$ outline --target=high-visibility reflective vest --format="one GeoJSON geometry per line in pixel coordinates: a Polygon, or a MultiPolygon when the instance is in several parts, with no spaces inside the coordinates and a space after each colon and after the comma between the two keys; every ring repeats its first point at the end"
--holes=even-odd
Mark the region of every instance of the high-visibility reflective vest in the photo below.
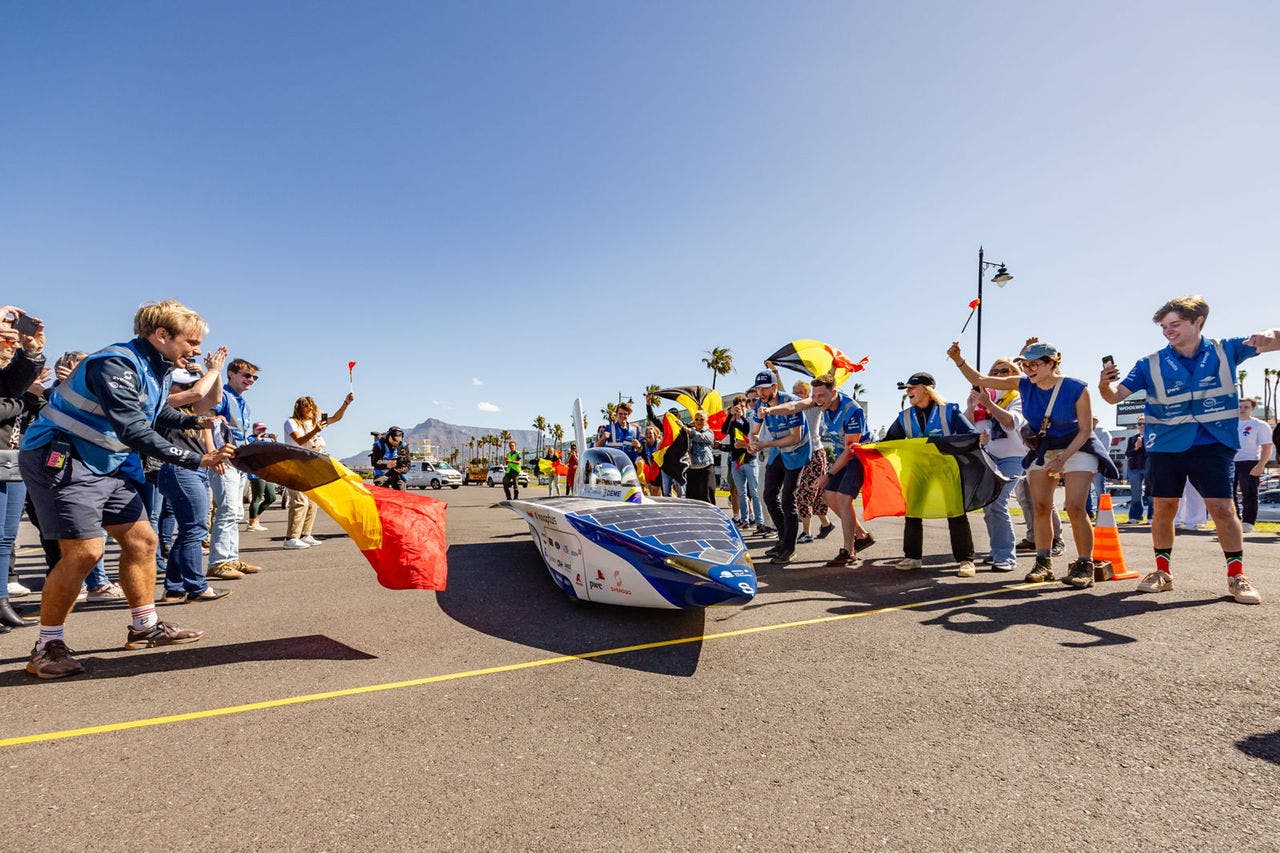
{"type": "Polygon", "coordinates": [[[135,341],[110,345],[88,356],[67,379],[54,389],[47,404],[24,436],[22,444],[23,449],[43,447],[52,441],[58,432],[68,436],[79,459],[92,471],[99,474],[110,474],[120,468],[132,451],[120,440],[93,392],[89,388],[86,381],[86,365],[109,356],[123,357],[132,362],[141,384],[139,398],[151,426],[168,397],[168,375],[157,377],[135,341]]]}
{"type": "Polygon", "coordinates": [[[1209,347],[1200,354],[1190,373],[1170,346],[1148,356],[1150,383],[1145,409],[1146,424],[1143,442],[1149,452],[1183,452],[1192,445],[1199,427],[1203,426],[1214,438],[1226,446],[1238,449],[1238,400],[1232,366],[1220,341],[1206,338],[1209,347]]]}
{"type": "Polygon", "coordinates": [[[906,435],[911,438],[935,436],[949,436],[953,434],[950,424],[953,413],[958,412],[958,404],[952,403],[947,403],[945,408],[932,403],[927,417],[925,428],[921,431],[918,421],[914,414],[915,406],[910,406],[902,411],[900,421],[906,435]]]}

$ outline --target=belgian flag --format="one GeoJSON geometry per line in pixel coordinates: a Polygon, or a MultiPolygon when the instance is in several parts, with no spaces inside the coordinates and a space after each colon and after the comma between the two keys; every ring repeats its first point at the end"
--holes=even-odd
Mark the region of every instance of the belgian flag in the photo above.
{"type": "Polygon", "coordinates": [[[943,518],[959,516],[992,503],[1008,481],[995,467],[990,458],[980,447],[978,434],[907,439],[855,446],[855,452],[864,469],[863,498],[864,517],[868,519],[885,516],[906,516],[922,518],[943,518]]]}
{"type": "Polygon", "coordinates": [[[381,585],[391,589],[444,590],[447,578],[446,503],[432,498],[365,484],[359,476],[329,456],[291,445],[259,441],[238,448],[232,463],[241,470],[290,489],[303,492],[344,528],[371,564],[381,585]]]}

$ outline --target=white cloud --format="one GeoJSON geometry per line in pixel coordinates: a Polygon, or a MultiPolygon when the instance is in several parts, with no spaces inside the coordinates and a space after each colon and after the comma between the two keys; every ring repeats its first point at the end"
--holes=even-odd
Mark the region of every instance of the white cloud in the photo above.
{"type": "Polygon", "coordinates": [[[484,412],[495,413],[501,411],[500,407],[492,403],[482,401],[477,404],[477,410],[484,412]]]}
{"type": "Polygon", "coordinates": [[[453,409],[453,405],[450,401],[436,400],[431,400],[432,404],[442,409],[449,410],[453,409]]]}
{"type": "Polygon", "coordinates": [[[479,387],[485,384],[483,380],[474,376],[471,380],[471,385],[474,387],[479,387]]]}

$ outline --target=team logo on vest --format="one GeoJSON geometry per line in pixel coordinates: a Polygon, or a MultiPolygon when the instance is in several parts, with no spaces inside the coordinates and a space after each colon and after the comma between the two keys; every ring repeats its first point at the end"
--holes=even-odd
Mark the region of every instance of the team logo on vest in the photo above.
{"type": "Polygon", "coordinates": [[[1203,399],[1203,408],[1206,413],[1217,411],[1223,409],[1224,405],[1223,401],[1220,398],[1212,397],[1203,399]]]}

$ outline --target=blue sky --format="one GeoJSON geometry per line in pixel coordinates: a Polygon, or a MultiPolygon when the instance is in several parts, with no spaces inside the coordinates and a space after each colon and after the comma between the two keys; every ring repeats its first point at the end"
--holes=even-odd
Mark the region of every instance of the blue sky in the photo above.
{"type": "MultiPolygon", "coordinates": [[[[127,335],[132,311],[143,301],[176,296],[202,311],[213,327],[209,340],[261,364],[263,380],[251,393],[257,417],[278,424],[298,395],[313,394],[331,412],[346,390],[346,361],[356,359],[356,405],[328,439],[342,455],[363,449],[369,429],[439,417],[459,424],[527,428],[537,414],[567,425],[572,397],[582,395],[589,411],[646,386],[708,382],[702,351],[728,345],[740,366],[720,387],[744,388],[763,357],[794,337],[819,337],[872,362],[864,375],[875,425],[898,409],[896,381],[919,369],[934,372],[946,397],[962,399],[966,385],[944,358],[975,294],[978,244],[1016,275],[1007,289],[986,288],[983,360],[1037,335],[1062,347],[1066,372],[1095,382],[1100,356],[1112,353],[1124,368],[1162,343],[1149,315],[1169,296],[1202,292],[1213,306],[1209,333],[1237,336],[1280,323],[1275,294],[1280,61],[1272,43],[1280,8],[1270,3],[483,3],[128,3],[2,4],[0,11],[0,272],[4,298],[47,320],[51,350],[93,349],[127,335]]],[[[1248,364],[1255,393],[1272,354],[1248,364]]]]}

